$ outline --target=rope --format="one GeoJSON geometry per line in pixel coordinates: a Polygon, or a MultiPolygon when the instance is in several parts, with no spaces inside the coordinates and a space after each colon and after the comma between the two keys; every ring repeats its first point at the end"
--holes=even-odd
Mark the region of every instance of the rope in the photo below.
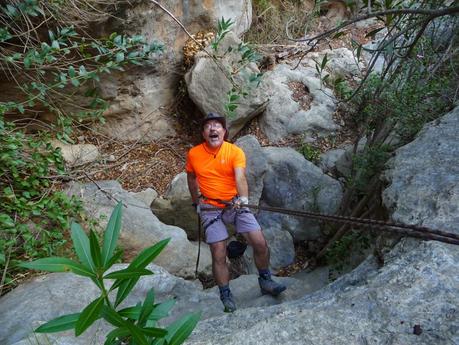
{"type": "MultiPolygon", "coordinates": [[[[459,235],[457,234],[436,229],[432,229],[424,226],[410,225],[399,223],[393,223],[370,219],[359,218],[347,216],[342,216],[303,211],[277,207],[260,206],[249,204],[241,204],[240,207],[246,207],[252,209],[278,213],[314,219],[325,222],[342,223],[360,227],[361,228],[376,228],[382,231],[386,231],[427,240],[433,240],[451,244],[459,245],[459,235]]],[[[233,203],[219,200],[221,203],[226,205],[226,208],[234,207],[233,203]]],[[[207,208],[206,210],[221,209],[221,208],[207,208]]]]}

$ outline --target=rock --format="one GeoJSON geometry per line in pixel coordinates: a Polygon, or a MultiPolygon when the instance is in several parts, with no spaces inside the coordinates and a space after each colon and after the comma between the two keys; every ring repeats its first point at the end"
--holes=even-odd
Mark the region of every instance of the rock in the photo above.
{"type": "Polygon", "coordinates": [[[331,172],[335,171],[336,164],[338,161],[344,157],[346,153],[346,149],[341,149],[337,148],[339,149],[333,149],[321,154],[320,157],[320,161],[319,165],[322,169],[324,173],[331,172]]]}
{"type": "MultiPolygon", "coordinates": [[[[353,163],[354,151],[354,144],[349,144],[344,146],[344,153],[336,160],[334,170],[340,175],[345,177],[349,177],[352,171],[351,171],[353,163]]],[[[356,152],[361,153],[364,149],[367,141],[366,137],[362,137],[359,141],[357,145],[356,152]]]]}
{"type": "MultiPolygon", "coordinates": [[[[264,187],[261,201],[269,206],[332,214],[335,213],[340,203],[342,195],[342,189],[339,182],[326,175],[317,167],[307,160],[299,153],[289,148],[268,147],[263,149],[266,155],[269,168],[264,177],[264,187]]],[[[291,233],[295,241],[316,239],[321,236],[320,228],[317,223],[305,218],[296,217],[261,211],[258,217],[263,228],[275,223],[280,224],[282,229],[291,233]]]]}
{"type": "MultiPolygon", "coordinates": [[[[280,269],[293,263],[295,258],[295,250],[292,236],[288,231],[284,231],[279,222],[274,222],[269,218],[267,219],[259,219],[262,226],[263,232],[270,251],[270,268],[275,273],[280,269]]],[[[244,260],[248,273],[257,274],[258,272],[253,259],[253,249],[249,246],[244,254],[244,260]]]]}
{"type": "Polygon", "coordinates": [[[158,197],[158,193],[153,189],[152,188],[148,188],[140,192],[130,192],[131,196],[132,195],[139,200],[144,202],[146,206],[150,206],[154,200],[158,197]]]}
{"type": "Polygon", "coordinates": [[[73,145],[64,143],[58,140],[52,140],[51,145],[55,148],[60,148],[63,157],[66,164],[70,166],[81,165],[93,162],[97,160],[100,156],[98,148],[92,144],[79,144],[73,145]]]}
{"type": "MultiPolygon", "coordinates": [[[[393,211],[392,217],[395,221],[410,224],[423,224],[429,227],[434,222],[437,227],[444,228],[451,222],[459,225],[459,136],[459,106],[442,118],[426,125],[413,142],[398,149],[396,155],[389,163],[390,169],[385,175],[391,185],[383,192],[383,199],[386,206],[393,211]]],[[[452,231],[459,233],[459,229],[455,226],[452,231]]]]}
{"type": "MultiPolygon", "coordinates": [[[[162,43],[164,52],[152,56],[150,63],[142,67],[127,68],[126,72],[103,75],[99,87],[102,97],[111,103],[104,115],[107,122],[98,129],[106,135],[122,140],[155,140],[176,134],[174,119],[167,110],[176,100],[177,90],[183,73],[183,59],[182,50],[185,43],[189,38],[180,26],[158,6],[149,1],[136,1],[116,6],[116,16],[111,16],[109,21],[97,24],[97,34],[108,37],[112,32],[125,33],[144,36],[148,43],[162,43]]],[[[241,36],[251,26],[252,8],[250,0],[232,0],[228,1],[218,0],[196,2],[172,0],[162,4],[193,34],[199,31],[217,27],[217,21],[222,18],[234,20],[232,30],[241,36]]]]}
{"type": "Polygon", "coordinates": [[[275,67],[273,71],[266,73],[261,87],[266,93],[270,100],[264,113],[260,118],[260,126],[263,131],[271,142],[278,142],[292,135],[304,135],[306,141],[312,138],[312,134],[327,135],[332,133],[338,129],[338,125],[334,123],[332,116],[335,110],[334,98],[330,89],[324,87],[317,75],[315,69],[300,67],[294,71],[290,66],[284,64],[280,64],[275,67]],[[295,85],[303,89],[301,93],[310,98],[303,101],[298,102],[294,99],[293,92],[295,85]]]}
{"type": "Polygon", "coordinates": [[[163,198],[156,198],[153,203],[152,206],[153,213],[164,223],[171,225],[177,226],[185,230],[189,239],[195,240],[198,239],[198,234],[197,215],[193,206],[187,183],[187,174],[184,172],[175,176],[170,185],[163,198]]]}
{"type": "MultiPolygon", "coordinates": [[[[52,319],[62,315],[79,312],[88,304],[99,296],[99,290],[90,280],[83,277],[67,273],[54,273],[43,276],[37,276],[6,295],[0,301],[0,321],[2,325],[0,332],[0,343],[5,345],[34,344],[36,339],[46,343],[59,345],[70,344],[76,345],[103,344],[106,335],[111,328],[105,321],[98,321],[79,337],[75,337],[71,331],[47,334],[43,337],[39,335],[31,334],[31,330],[52,319]]],[[[175,304],[169,317],[159,321],[163,327],[183,315],[190,312],[201,311],[201,320],[224,314],[220,301],[217,287],[203,292],[201,283],[195,281],[191,282],[173,276],[159,266],[152,264],[147,267],[156,274],[142,277],[125,301],[121,304],[120,308],[131,306],[144,301],[147,292],[153,287],[155,295],[155,304],[173,299],[175,304]]],[[[289,287],[282,295],[276,298],[261,294],[256,275],[248,275],[231,281],[231,288],[238,304],[238,311],[251,307],[271,306],[296,299],[305,294],[302,282],[293,278],[274,278],[289,287]]],[[[111,270],[118,270],[126,268],[127,264],[118,264],[111,270]]]]}
{"type": "Polygon", "coordinates": [[[246,156],[247,166],[246,173],[249,189],[249,203],[251,204],[258,205],[263,189],[263,179],[268,167],[264,152],[257,139],[251,135],[250,135],[239,138],[235,143],[236,145],[243,149],[246,156]]]}
{"type": "MultiPolygon", "coordinates": [[[[36,335],[30,335],[32,329],[47,321],[62,315],[79,312],[88,304],[100,295],[100,291],[90,279],[67,273],[54,273],[35,277],[3,297],[0,301],[0,321],[2,325],[0,332],[0,343],[6,345],[13,344],[28,336],[30,341],[36,335]]],[[[218,294],[212,291],[203,292],[201,283],[188,281],[173,276],[159,266],[152,264],[148,268],[156,274],[149,276],[143,276],[120,307],[132,306],[144,300],[148,291],[153,287],[155,295],[155,303],[161,302],[171,299],[175,299],[175,305],[171,312],[171,316],[162,320],[162,325],[167,324],[185,313],[200,310],[205,318],[222,313],[218,294]]],[[[55,340],[59,344],[73,344],[77,345],[98,344],[103,344],[105,335],[111,328],[105,321],[99,321],[81,336],[75,338],[72,331],[45,334],[51,340],[55,340]]],[[[116,264],[112,270],[119,270],[127,267],[127,264],[116,264]]]]}
{"type": "MultiPolygon", "coordinates": [[[[189,96],[204,114],[211,112],[216,112],[221,114],[225,114],[225,102],[228,97],[228,92],[234,87],[229,79],[223,74],[222,69],[227,70],[232,70],[235,63],[241,59],[241,54],[238,50],[238,46],[241,42],[234,33],[229,32],[219,44],[218,54],[224,54],[231,47],[232,51],[226,54],[220,61],[220,66],[205,53],[199,53],[195,58],[195,64],[192,68],[185,76],[189,96]]],[[[253,88],[247,97],[241,97],[238,101],[238,106],[233,117],[227,119],[227,124],[229,131],[229,137],[231,138],[250,120],[260,112],[260,110],[267,101],[267,98],[260,88],[253,88]]],[[[250,63],[239,71],[233,78],[237,84],[242,86],[246,84],[247,76],[259,73],[258,67],[254,63],[250,63]]]]}
{"type": "Polygon", "coordinates": [[[365,66],[362,62],[357,63],[357,59],[353,52],[346,48],[338,48],[334,49],[326,49],[319,52],[313,52],[308,54],[306,58],[302,60],[302,65],[316,69],[316,63],[321,63],[327,54],[327,61],[325,68],[324,77],[328,72],[331,80],[335,80],[339,78],[343,79],[360,77],[362,73],[361,71],[365,66]]]}
{"type": "MultiPolygon", "coordinates": [[[[123,207],[122,229],[119,242],[125,251],[125,257],[132,258],[142,250],[165,238],[171,238],[170,243],[155,261],[156,264],[166,269],[171,273],[185,277],[194,276],[196,258],[198,250],[197,245],[188,241],[186,234],[182,229],[161,223],[146,205],[122,189],[119,183],[115,181],[99,181],[98,184],[108,195],[99,190],[94,184],[75,184],[71,186],[69,193],[77,195],[83,199],[84,207],[90,216],[96,219],[100,219],[102,215],[109,217],[117,202],[107,196],[123,201],[127,207],[123,207]]],[[[206,244],[201,244],[200,270],[209,273],[211,261],[209,249],[206,244]]],[[[109,219],[106,218],[98,221],[103,229],[109,219]]]]}

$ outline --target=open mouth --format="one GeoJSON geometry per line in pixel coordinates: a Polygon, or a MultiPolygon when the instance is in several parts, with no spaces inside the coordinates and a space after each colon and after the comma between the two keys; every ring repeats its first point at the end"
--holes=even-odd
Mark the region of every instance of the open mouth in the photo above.
{"type": "Polygon", "coordinates": [[[208,136],[212,139],[217,139],[219,137],[218,134],[211,134],[208,136]]]}

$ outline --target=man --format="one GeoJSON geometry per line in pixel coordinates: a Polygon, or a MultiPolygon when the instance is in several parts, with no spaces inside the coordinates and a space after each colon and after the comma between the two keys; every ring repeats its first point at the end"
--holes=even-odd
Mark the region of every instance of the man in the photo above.
{"type": "Polygon", "coordinates": [[[205,118],[202,124],[202,134],[204,142],[192,148],[188,153],[186,166],[188,186],[192,199],[193,204],[196,208],[205,232],[206,240],[210,247],[212,258],[212,269],[214,277],[220,291],[220,297],[226,312],[233,312],[236,307],[229,285],[230,276],[226,260],[226,242],[228,234],[225,224],[233,223],[238,233],[242,234],[247,241],[253,248],[254,260],[259,272],[259,284],[263,294],[279,295],[287,287],[272,280],[269,268],[269,251],[266,241],[259,225],[254,216],[248,209],[240,206],[248,203],[248,186],[245,174],[246,162],[244,152],[238,147],[226,141],[228,135],[225,118],[217,113],[209,113],[205,118]],[[232,202],[233,207],[228,207],[228,202],[232,202]]]}

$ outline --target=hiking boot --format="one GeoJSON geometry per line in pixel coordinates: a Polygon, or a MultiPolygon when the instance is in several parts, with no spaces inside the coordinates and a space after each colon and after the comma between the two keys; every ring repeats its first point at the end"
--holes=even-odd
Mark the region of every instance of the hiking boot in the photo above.
{"type": "Polygon", "coordinates": [[[262,294],[268,294],[272,296],[277,296],[286,289],[286,286],[282,284],[275,282],[271,277],[264,279],[266,278],[259,277],[258,280],[259,284],[262,294]]]}
{"type": "Polygon", "coordinates": [[[224,306],[224,312],[232,313],[233,312],[237,309],[234,300],[232,293],[228,290],[224,291],[223,290],[220,294],[220,298],[224,306]]]}

